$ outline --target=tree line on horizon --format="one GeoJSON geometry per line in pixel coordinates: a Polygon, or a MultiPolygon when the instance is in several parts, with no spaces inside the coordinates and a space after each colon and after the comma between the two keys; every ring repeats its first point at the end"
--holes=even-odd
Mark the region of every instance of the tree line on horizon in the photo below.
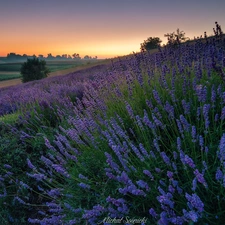
{"type": "Polygon", "coordinates": [[[54,56],[50,53],[46,56],[48,57],[44,57],[44,55],[40,54],[37,57],[35,54],[33,55],[22,54],[22,55],[11,52],[13,53],[8,53],[6,59],[10,61],[14,61],[25,60],[32,58],[37,58],[45,60],[79,60],[83,59],[88,60],[95,60],[99,58],[96,56],[92,57],[88,55],[86,55],[82,58],[79,53],[75,53],[71,55],[67,54],[58,55],[54,56]]]}
{"type": "MultiPolygon", "coordinates": [[[[178,28],[175,32],[164,34],[164,37],[167,37],[167,44],[163,46],[176,46],[187,41],[191,41],[189,37],[186,37],[186,35],[184,31],[182,31],[178,28]]],[[[162,40],[158,37],[150,37],[143,41],[143,43],[139,44],[141,45],[140,48],[141,51],[147,51],[161,47],[161,44],[162,40]]],[[[218,22],[215,22],[216,28],[213,28],[214,36],[218,37],[224,35],[220,25],[219,26],[218,22]]],[[[204,36],[200,35],[202,36],[195,38],[195,36],[193,41],[195,41],[197,39],[203,39],[201,38],[207,39],[208,37],[206,33],[207,32],[204,32],[204,36]]]]}

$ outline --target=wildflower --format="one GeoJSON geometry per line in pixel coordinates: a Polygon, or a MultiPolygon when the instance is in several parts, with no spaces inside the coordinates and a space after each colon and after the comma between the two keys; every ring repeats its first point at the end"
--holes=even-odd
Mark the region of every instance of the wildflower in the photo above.
{"type": "Polygon", "coordinates": [[[196,127],[194,126],[192,126],[192,133],[191,131],[192,137],[192,142],[196,142],[196,127]]]}
{"type": "Polygon", "coordinates": [[[153,93],[154,98],[159,105],[162,105],[162,103],[159,95],[157,91],[156,91],[154,88],[153,93]]]}
{"type": "Polygon", "coordinates": [[[35,170],[36,170],[36,168],[31,162],[28,158],[27,160],[27,163],[29,168],[35,170]]]}
{"type": "Polygon", "coordinates": [[[133,120],[134,117],[134,113],[132,107],[129,105],[130,104],[126,102],[126,108],[129,115],[133,120]]]}
{"type": "Polygon", "coordinates": [[[24,205],[26,204],[20,197],[16,196],[15,198],[14,196],[14,200],[16,200],[20,203],[24,205]]]}
{"type": "Polygon", "coordinates": [[[41,181],[47,178],[44,174],[38,173],[39,174],[34,174],[26,173],[28,176],[33,178],[37,180],[37,181],[41,181]]]}
{"type": "Polygon", "coordinates": [[[112,157],[109,153],[105,152],[105,155],[107,159],[106,161],[109,166],[118,173],[120,173],[119,166],[114,162],[112,157]]]}
{"type": "Polygon", "coordinates": [[[214,106],[216,99],[216,93],[214,85],[213,84],[211,91],[211,101],[214,106]]]}
{"type": "Polygon", "coordinates": [[[165,152],[161,152],[160,154],[164,162],[168,165],[170,165],[170,160],[168,156],[167,156],[165,152]]]}
{"type": "Polygon", "coordinates": [[[184,209],[183,210],[184,217],[188,220],[191,220],[193,222],[197,222],[199,217],[197,213],[196,212],[192,210],[188,212],[184,209]]]}
{"type": "Polygon", "coordinates": [[[158,152],[160,151],[159,144],[158,146],[158,142],[155,138],[153,141],[154,146],[158,152]]]}
{"type": "Polygon", "coordinates": [[[192,207],[193,207],[199,211],[199,212],[203,212],[204,208],[204,204],[203,203],[197,194],[194,194],[190,195],[187,193],[185,193],[185,196],[188,201],[192,207]]]}
{"type": "Polygon", "coordinates": [[[173,120],[174,118],[174,107],[172,105],[171,106],[167,100],[166,103],[164,107],[165,111],[169,114],[169,118],[173,120]]]}
{"type": "Polygon", "coordinates": [[[154,209],[152,208],[149,209],[149,213],[152,217],[156,218],[158,216],[154,209]]]}
{"type": "Polygon", "coordinates": [[[205,129],[208,129],[210,123],[208,115],[209,113],[210,108],[210,104],[204,104],[203,109],[203,114],[205,121],[205,129]]]}
{"type": "Polygon", "coordinates": [[[206,188],[208,186],[204,178],[203,174],[200,173],[198,169],[197,168],[194,172],[195,175],[199,183],[202,183],[206,188]]]}
{"type": "Polygon", "coordinates": [[[60,189],[56,188],[54,189],[49,190],[51,191],[47,191],[48,195],[52,197],[55,197],[60,196],[61,192],[60,193],[60,189]]]}
{"type": "Polygon", "coordinates": [[[187,155],[185,155],[184,158],[184,162],[192,168],[195,168],[195,165],[192,159],[187,155]]]}
{"type": "Polygon", "coordinates": [[[223,120],[225,119],[225,106],[222,108],[221,115],[220,119],[223,120]]]}
{"type": "MultiPolygon", "coordinates": [[[[180,115],[180,120],[184,128],[184,130],[188,132],[189,131],[190,125],[186,119],[183,115],[180,115]]],[[[179,125],[178,124],[178,126],[179,126],[179,125]]],[[[180,128],[179,127],[179,129],[180,129],[180,128]]]]}
{"type": "Polygon", "coordinates": [[[199,144],[201,148],[202,150],[204,146],[204,140],[201,134],[199,137],[199,144]]]}
{"type": "Polygon", "coordinates": [[[190,102],[187,103],[183,98],[182,103],[182,105],[184,110],[184,114],[190,114],[190,102]]]}
{"type": "Polygon", "coordinates": [[[77,176],[81,179],[88,180],[88,178],[81,174],[80,174],[77,176]]]}
{"type": "Polygon", "coordinates": [[[167,171],[167,175],[169,179],[173,179],[173,172],[169,171],[167,171]]]}
{"type": "Polygon", "coordinates": [[[148,185],[145,181],[141,180],[140,180],[136,182],[139,187],[146,189],[146,191],[149,191],[150,189],[148,185]]]}
{"type": "Polygon", "coordinates": [[[219,149],[219,153],[218,157],[220,158],[221,162],[224,162],[225,160],[225,132],[220,140],[219,149]]]}
{"type": "Polygon", "coordinates": [[[143,143],[142,145],[140,142],[139,147],[143,155],[148,158],[150,157],[143,145],[143,143]]]}
{"type": "Polygon", "coordinates": [[[219,169],[221,168],[217,168],[216,174],[215,177],[217,181],[224,179],[223,178],[223,174],[221,170],[219,169]]]}
{"type": "Polygon", "coordinates": [[[69,177],[71,176],[69,174],[61,165],[57,164],[53,164],[52,166],[56,171],[58,173],[64,176],[69,177]]]}
{"type": "Polygon", "coordinates": [[[90,185],[86,184],[81,182],[82,183],[80,183],[77,185],[84,189],[90,189],[90,185]]]}
{"type": "Polygon", "coordinates": [[[7,169],[11,169],[12,167],[10,165],[6,164],[4,164],[4,167],[7,169]]]}
{"type": "Polygon", "coordinates": [[[151,180],[154,180],[154,177],[149,170],[143,170],[143,173],[151,178],[151,180]]]}
{"type": "Polygon", "coordinates": [[[195,191],[197,186],[197,178],[195,177],[192,182],[192,191],[195,191]]]}
{"type": "Polygon", "coordinates": [[[157,118],[153,112],[152,113],[152,117],[155,124],[157,126],[161,127],[163,130],[165,127],[161,121],[157,118]]]}

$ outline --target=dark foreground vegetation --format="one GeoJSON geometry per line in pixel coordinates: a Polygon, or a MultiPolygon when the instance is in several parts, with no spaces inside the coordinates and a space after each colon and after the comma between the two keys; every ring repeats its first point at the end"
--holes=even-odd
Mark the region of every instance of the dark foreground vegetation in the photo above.
{"type": "Polygon", "coordinates": [[[44,79],[5,89],[0,90],[0,116],[1,123],[0,150],[0,199],[1,209],[0,218],[1,224],[40,224],[44,225],[85,224],[113,224],[112,218],[124,224],[157,224],[161,225],[172,224],[225,224],[225,88],[224,84],[225,68],[225,40],[223,36],[216,35],[212,38],[179,45],[170,45],[153,54],[145,52],[112,62],[110,67],[98,66],[83,73],[79,72],[62,77],[44,79]]]}

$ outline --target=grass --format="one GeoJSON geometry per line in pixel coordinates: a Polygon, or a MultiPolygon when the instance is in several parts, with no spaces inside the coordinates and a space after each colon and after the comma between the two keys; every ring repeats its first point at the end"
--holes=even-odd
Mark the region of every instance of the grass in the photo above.
{"type": "Polygon", "coordinates": [[[0,81],[2,81],[14,79],[21,78],[21,74],[20,73],[16,73],[10,72],[9,73],[5,72],[0,72],[0,81]]]}
{"type": "Polygon", "coordinates": [[[3,122],[7,124],[15,124],[18,119],[18,116],[21,114],[19,112],[15,112],[17,113],[7,114],[5,115],[0,117],[0,122],[3,122]]]}

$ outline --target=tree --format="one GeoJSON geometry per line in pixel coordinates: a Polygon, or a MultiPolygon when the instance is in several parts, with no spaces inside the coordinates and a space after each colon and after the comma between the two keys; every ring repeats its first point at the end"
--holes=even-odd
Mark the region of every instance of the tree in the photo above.
{"type": "Polygon", "coordinates": [[[55,57],[51,55],[53,54],[49,53],[47,57],[48,60],[53,60],[54,58],[55,57]]]}
{"type": "Polygon", "coordinates": [[[72,55],[74,59],[81,59],[80,55],[77,53],[75,53],[72,55]]]}
{"type": "Polygon", "coordinates": [[[186,40],[190,38],[185,37],[185,33],[184,31],[180,31],[179,27],[176,32],[164,34],[164,37],[167,37],[168,42],[166,43],[169,45],[177,45],[181,43],[186,41],[186,40]]]}
{"type": "Polygon", "coordinates": [[[24,62],[21,67],[20,72],[22,76],[22,81],[23,83],[34,80],[39,80],[43,78],[47,77],[50,72],[46,65],[46,61],[44,60],[38,60],[40,59],[33,57],[35,58],[29,59],[27,59],[27,62],[24,62]]]}
{"type": "Polygon", "coordinates": [[[156,48],[160,47],[160,43],[162,42],[159,37],[149,37],[146,41],[145,39],[143,43],[141,43],[141,48],[140,46],[141,51],[147,51],[152,49],[156,49],[156,48]]]}
{"type": "Polygon", "coordinates": [[[83,59],[87,60],[92,59],[92,57],[87,55],[85,55],[83,59]]]}

